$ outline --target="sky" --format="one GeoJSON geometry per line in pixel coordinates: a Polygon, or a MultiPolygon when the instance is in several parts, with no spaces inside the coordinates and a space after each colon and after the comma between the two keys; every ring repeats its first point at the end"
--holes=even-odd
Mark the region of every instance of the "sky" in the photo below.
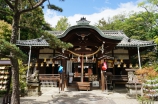
{"type": "MultiPolygon", "coordinates": [[[[89,21],[90,21],[90,24],[93,25],[97,23],[98,23],[99,20],[103,18],[106,20],[108,20],[108,18],[112,17],[119,14],[127,14],[133,11],[136,12],[143,11],[144,9],[140,7],[139,8],[137,4],[143,0],[63,0],[65,1],[57,0],[49,0],[50,2],[50,3],[62,8],[63,10],[63,12],[59,12],[54,10],[47,9],[47,7],[46,6],[44,10],[43,8],[44,13],[44,17],[47,23],[48,22],[53,27],[55,27],[58,21],[61,17],[65,17],[68,18],[68,23],[72,25],[70,26],[76,25],[76,21],[80,20],[83,16],[84,17],[89,21]]],[[[48,4],[47,0],[44,5],[46,5],[48,4]]]]}

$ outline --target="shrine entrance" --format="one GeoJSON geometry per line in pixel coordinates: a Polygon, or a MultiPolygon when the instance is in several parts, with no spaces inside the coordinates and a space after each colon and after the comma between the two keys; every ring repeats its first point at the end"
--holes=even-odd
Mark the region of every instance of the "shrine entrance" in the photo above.
{"type": "MultiPolygon", "coordinates": [[[[90,86],[90,83],[88,82],[96,81],[99,83],[101,83],[101,66],[103,62],[104,59],[111,59],[112,55],[108,56],[107,53],[112,51],[117,44],[121,41],[123,37],[117,36],[118,35],[112,36],[105,36],[103,32],[102,32],[97,28],[88,24],[91,23],[85,19],[87,18],[81,18],[81,20],[77,21],[77,26],[73,26],[66,30],[62,35],[58,36],[58,39],[59,37],[61,41],[68,42],[72,44],[73,44],[73,48],[71,48],[67,50],[57,50],[64,53],[63,54],[63,55],[69,57],[72,64],[72,70],[68,72],[73,74],[73,79],[74,83],[79,82],[84,82],[84,84],[82,83],[78,83],[77,85],[79,89],[80,90],[85,88],[86,91],[87,86],[90,86]]],[[[89,87],[87,88],[90,89],[89,87]]]]}

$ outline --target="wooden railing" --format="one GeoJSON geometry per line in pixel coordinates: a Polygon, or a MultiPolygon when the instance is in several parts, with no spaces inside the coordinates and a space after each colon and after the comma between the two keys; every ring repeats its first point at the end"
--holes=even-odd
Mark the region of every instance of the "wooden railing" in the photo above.
{"type": "Polygon", "coordinates": [[[60,74],[39,74],[39,80],[42,81],[49,81],[47,80],[52,81],[50,80],[55,81],[61,80],[60,79],[60,74]]]}
{"type": "Polygon", "coordinates": [[[39,79],[43,87],[44,86],[49,87],[47,86],[56,87],[57,87],[57,82],[59,85],[60,87],[60,84],[61,79],[60,74],[39,74],[39,79]],[[58,83],[58,82],[59,82],[59,83],[58,83]]]}
{"type": "Polygon", "coordinates": [[[113,80],[113,85],[115,88],[115,84],[126,84],[128,81],[128,75],[113,75],[112,82],[113,80]]]}

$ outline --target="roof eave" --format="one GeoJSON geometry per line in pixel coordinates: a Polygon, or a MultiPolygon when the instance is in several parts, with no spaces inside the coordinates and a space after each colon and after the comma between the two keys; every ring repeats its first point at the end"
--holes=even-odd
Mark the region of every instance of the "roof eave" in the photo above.
{"type": "Polygon", "coordinates": [[[98,28],[94,26],[90,25],[75,25],[70,27],[68,29],[60,35],[57,36],[57,38],[61,38],[65,37],[68,33],[69,32],[74,29],[79,28],[90,28],[96,30],[102,37],[115,40],[121,40],[124,38],[121,36],[112,36],[104,35],[104,33],[98,28]]]}

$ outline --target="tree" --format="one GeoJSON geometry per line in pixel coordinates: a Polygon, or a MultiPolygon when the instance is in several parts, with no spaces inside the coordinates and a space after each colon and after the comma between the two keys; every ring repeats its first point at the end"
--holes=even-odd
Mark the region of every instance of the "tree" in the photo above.
{"type": "Polygon", "coordinates": [[[153,28],[156,15],[152,12],[141,12],[137,13],[133,12],[134,13],[130,13],[130,15],[126,16],[127,15],[123,14],[116,15],[111,18],[109,18],[108,22],[103,19],[99,20],[99,24],[98,22],[97,27],[103,30],[123,30],[128,37],[135,39],[145,40],[149,40],[154,39],[152,38],[156,35],[154,35],[156,31],[155,32],[155,28],[153,28]]]}
{"type": "Polygon", "coordinates": [[[130,16],[130,17],[125,20],[123,28],[124,31],[129,37],[142,40],[151,40],[152,38],[149,34],[151,33],[154,19],[153,16],[154,18],[154,14],[151,12],[138,12],[140,13],[135,13],[131,15],[130,16]]]}
{"type": "MultiPolygon", "coordinates": [[[[16,41],[19,34],[19,30],[20,18],[22,14],[29,12],[36,9],[42,5],[46,0],[0,0],[0,2],[4,4],[5,5],[0,5],[0,12],[5,14],[6,15],[12,16],[12,31],[11,35],[10,44],[7,43],[8,47],[12,49],[14,47],[15,47],[16,41]],[[8,9],[4,8],[4,6],[9,7],[8,9]],[[13,47],[9,47],[12,46],[14,46],[13,47]]],[[[9,55],[12,65],[11,69],[12,71],[12,91],[11,104],[20,104],[19,89],[19,71],[18,58],[16,56],[17,53],[20,52],[22,52],[16,48],[14,49],[17,51],[12,50],[8,50],[10,51],[10,57],[9,55]]],[[[62,9],[54,5],[50,5],[50,2],[48,8],[53,9],[58,11],[62,11],[62,9]]],[[[62,42],[61,43],[58,39],[56,43],[57,43],[59,47],[62,46],[62,47],[66,44],[62,42]]],[[[6,41],[2,41],[2,45],[4,42],[6,41]]],[[[53,41],[55,41],[54,39],[53,41]]],[[[5,46],[4,48],[6,48],[5,46]]]]}
{"type": "Polygon", "coordinates": [[[47,29],[51,30],[50,25],[47,24],[49,23],[46,23],[44,19],[44,15],[41,7],[40,7],[36,8],[36,9],[29,12],[25,13],[21,15],[20,24],[20,34],[19,39],[25,40],[28,39],[32,39],[39,38],[41,34],[39,34],[39,31],[45,31],[43,30],[47,29]],[[48,27],[49,25],[49,29],[48,27]]]}
{"type": "Polygon", "coordinates": [[[122,26],[125,19],[125,14],[119,14],[114,16],[110,18],[109,17],[107,21],[103,18],[100,20],[99,20],[97,24],[94,25],[96,26],[102,30],[122,30],[122,26]]]}
{"type": "Polygon", "coordinates": [[[12,23],[12,17],[10,13],[9,12],[10,10],[6,3],[5,4],[4,0],[0,0],[0,8],[4,8],[0,10],[0,20],[4,20],[6,22],[10,24],[12,23]],[[8,15],[4,15],[4,13],[6,14],[8,15]]]}
{"type": "Polygon", "coordinates": [[[158,20],[157,22],[158,16],[158,12],[157,14],[158,10],[158,1],[156,0],[144,0],[137,5],[145,9],[147,13],[150,13],[148,14],[152,13],[155,14],[151,16],[154,16],[152,18],[153,20],[152,21],[151,28],[149,32],[149,36],[153,38],[154,36],[157,41],[158,39],[157,40],[158,32],[158,20]]]}
{"type": "Polygon", "coordinates": [[[103,18],[99,20],[98,23],[95,24],[95,26],[102,30],[107,30],[109,29],[106,29],[107,25],[107,23],[105,19],[103,18]]]}
{"type": "Polygon", "coordinates": [[[0,39],[4,39],[9,42],[11,34],[12,29],[11,25],[6,22],[3,20],[4,21],[0,20],[0,39]]]}
{"type": "Polygon", "coordinates": [[[61,17],[59,21],[58,20],[56,27],[55,25],[55,30],[59,31],[63,31],[67,29],[69,26],[70,28],[70,24],[68,23],[68,19],[65,17],[61,17]]]}
{"type": "MultiPolygon", "coordinates": [[[[44,14],[42,9],[44,8],[41,7],[40,7],[36,8],[36,9],[25,13],[20,16],[20,23],[19,25],[20,27],[18,39],[24,40],[29,39],[39,38],[40,36],[39,31],[49,30],[53,30],[52,29],[50,25],[51,24],[46,23],[46,21],[44,19],[44,14]]],[[[11,24],[12,18],[12,16],[5,15],[0,12],[1,16],[0,15],[0,20],[3,20],[9,23],[10,24],[11,24]]],[[[7,11],[9,9],[8,6],[4,6],[5,10],[7,11]]],[[[24,1],[22,5],[25,5],[27,1],[25,3],[24,1]]],[[[4,5],[3,1],[0,5],[4,5]]]]}

